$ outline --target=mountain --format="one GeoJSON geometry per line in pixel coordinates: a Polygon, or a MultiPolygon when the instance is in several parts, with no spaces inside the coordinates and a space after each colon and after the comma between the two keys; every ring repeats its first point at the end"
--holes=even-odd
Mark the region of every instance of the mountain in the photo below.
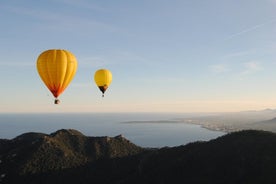
{"type": "Polygon", "coordinates": [[[144,166],[141,175],[148,179],[150,178],[150,183],[159,183],[160,180],[164,183],[178,183],[178,181],[183,181],[183,183],[232,183],[276,183],[276,134],[268,132],[251,130],[247,130],[248,131],[235,132],[207,142],[199,142],[173,148],[159,150],[155,155],[150,157],[144,166]]]}
{"type": "Polygon", "coordinates": [[[276,119],[274,116],[274,118],[267,120],[256,122],[251,124],[250,127],[252,129],[264,130],[274,132],[276,132],[276,119]]]}
{"type": "Polygon", "coordinates": [[[268,121],[276,117],[276,110],[274,109],[263,109],[265,110],[255,111],[246,111],[236,112],[220,113],[216,113],[204,114],[192,117],[184,118],[179,118],[180,121],[187,123],[200,125],[203,127],[208,129],[221,131],[226,132],[233,132],[237,131],[250,129],[265,130],[271,131],[276,133],[276,124],[271,124],[267,125],[267,124],[262,122],[268,121]]]}
{"type": "Polygon", "coordinates": [[[49,135],[40,133],[27,133],[10,140],[0,140],[0,183],[26,183],[30,184],[35,183],[63,183],[67,184],[74,183],[108,183],[112,184],[143,183],[147,184],[152,183],[210,183],[214,184],[223,183],[248,183],[252,184],[259,183],[276,183],[276,134],[264,131],[249,130],[231,133],[213,140],[206,142],[197,142],[175,147],[166,147],[158,149],[150,148],[142,148],[135,145],[122,136],[110,137],[88,137],[75,130],[60,130],[49,135]]]}
{"type": "Polygon", "coordinates": [[[257,124],[265,126],[268,125],[274,125],[275,127],[276,123],[276,117],[275,117],[271,119],[258,122],[254,123],[257,125],[259,125],[257,124]]]}
{"type": "Polygon", "coordinates": [[[33,176],[48,173],[57,173],[67,169],[76,169],[85,165],[91,163],[101,160],[124,157],[142,152],[143,148],[136,146],[120,135],[112,138],[110,137],[87,137],[75,130],[60,130],[49,135],[38,133],[27,133],[19,136],[11,140],[0,140],[0,154],[1,166],[0,171],[3,181],[8,180],[15,182],[19,178],[29,176],[33,176]]]}

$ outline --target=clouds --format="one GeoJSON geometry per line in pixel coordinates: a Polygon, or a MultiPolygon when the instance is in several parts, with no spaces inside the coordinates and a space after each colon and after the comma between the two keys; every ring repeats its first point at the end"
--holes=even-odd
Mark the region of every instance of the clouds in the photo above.
{"type": "Polygon", "coordinates": [[[0,62],[0,67],[33,67],[34,63],[33,65],[33,62],[0,62]]]}
{"type": "Polygon", "coordinates": [[[130,66],[133,66],[138,67],[141,65],[146,66],[151,65],[151,66],[155,64],[155,62],[145,57],[144,56],[132,51],[122,50],[117,50],[117,49],[113,51],[107,51],[104,53],[97,53],[97,55],[90,55],[79,58],[79,60],[83,66],[101,67],[110,66],[120,66],[118,67],[126,66],[126,68],[130,66]]]}
{"type": "Polygon", "coordinates": [[[257,72],[263,69],[263,68],[259,62],[255,61],[251,61],[249,62],[243,63],[243,66],[244,68],[241,74],[244,75],[252,74],[257,72]]]}
{"type": "Polygon", "coordinates": [[[107,10],[100,6],[94,3],[91,3],[91,1],[83,0],[77,0],[79,1],[71,0],[51,0],[54,2],[59,3],[63,3],[61,4],[70,6],[74,7],[77,7],[85,9],[88,9],[92,11],[107,12],[107,10]]]}
{"type": "Polygon", "coordinates": [[[210,70],[215,73],[224,73],[230,70],[228,66],[226,64],[222,63],[218,64],[217,64],[209,66],[210,70]]]}
{"type": "Polygon", "coordinates": [[[275,19],[271,20],[270,21],[255,25],[251,27],[246,28],[238,32],[234,33],[226,38],[225,40],[229,40],[234,38],[248,33],[256,30],[268,24],[276,21],[275,19]]]}
{"type": "Polygon", "coordinates": [[[264,69],[261,62],[255,61],[247,61],[249,62],[235,63],[222,63],[211,65],[210,64],[209,69],[212,73],[219,74],[228,74],[242,76],[254,74],[259,72],[264,69]]]}
{"type": "Polygon", "coordinates": [[[78,33],[81,29],[82,35],[85,35],[101,31],[114,32],[118,32],[122,31],[121,28],[115,26],[110,23],[102,21],[91,15],[91,10],[96,10],[100,12],[104,12],[104,10],[90,3],[87,6],[84,0],[77,3],[70,1],[57,0],[56,2],[54,1],[53,3],[59,2],[63,4],[64,6],[68,5],[75,6],[76,11],[67,11],[67,8],[60,9],[56,8],[60,6],[54,6],[55,8],[48,8],[52,5],[40,6],[33,8],[27,5],[25,6],[13,5],[15,6],[7,5],[3,5],[0,9],[6,16],[13,17],[14,21],[20,21],[25,23],[29,27],[37,29],[41,31],[45,31],[50,32],[59,31],[65,33],[69,32],[74,33],[78,33]],[[88,14],[86,17],[82,15],[86,13],[88,14]]]}

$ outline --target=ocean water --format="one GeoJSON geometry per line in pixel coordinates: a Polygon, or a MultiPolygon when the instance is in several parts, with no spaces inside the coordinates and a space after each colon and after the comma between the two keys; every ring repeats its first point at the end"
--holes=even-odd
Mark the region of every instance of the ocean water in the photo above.
{"type": "Polygon", "coordinates": [[[187,118],[190,114],[140,113],[79,113],[49,114],[43,113],[41,114],[0,114],[0,138],[11,139],[23,133],[30,132],[52,133],[60,129],[75,129],[87,136],[116,136],[120,134],[135,144],[144,147],[161,147],[170,146],[168,147],[183,145],[191,142],[200,141],[207,141],[216,138],[225,134],[225,132],[213,131],[203,128],[198,125],[186,124],[176,119],[183,118],[187,118]]]}

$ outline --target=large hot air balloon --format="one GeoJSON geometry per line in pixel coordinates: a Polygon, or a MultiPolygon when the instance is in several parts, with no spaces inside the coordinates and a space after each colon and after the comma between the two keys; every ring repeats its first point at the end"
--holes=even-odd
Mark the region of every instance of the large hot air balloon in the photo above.
{"type": "Polygon", "coordinates": [[[76,72],[77,68],[77,61],[75,56],[70,52],[65,50],[53,49],[52,50],[48,50],[41,53],[38,58],[37,61],[37,70],[42,80],[47,87],[51,92],[55,98],[55,104],[59,103],[58,97],[66,88],[72,80],[76,72]]]}
{"type": "Polygon", "coordinates": [[[100,69],[95,72],[94,79],[96,84],[99,88],[102,93],[102,97],[104,97],[104,94],[107,89],[112,81],[112,74],[109,70],[105,69],[100,69]]]}

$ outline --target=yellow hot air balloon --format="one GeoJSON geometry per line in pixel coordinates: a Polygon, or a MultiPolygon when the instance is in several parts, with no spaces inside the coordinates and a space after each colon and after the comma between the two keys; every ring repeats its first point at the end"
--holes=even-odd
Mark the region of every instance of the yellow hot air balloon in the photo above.
{"type": "Polygon", "coordinates": [[[100,69],[95,72],[94,79],[96,84],[99,88],[102,93],[102,97],[104,97],[104,94],[107,89],[112,81],[112,74],[109,70],[105,69],[100,69]]]}
{"type": "Polygon", "coordinates": [[[51,92],[55,98],[55,104],[59,103],[58,97],[66,88],[72,80],[76,72],[77,68],[77,61],[75,56],[70,52],[66,50],[54,49],[50,50],[47,50],[41,53],[38,58],[37,61],[37,70],[42,80],[47,87],[51,92]]]}

